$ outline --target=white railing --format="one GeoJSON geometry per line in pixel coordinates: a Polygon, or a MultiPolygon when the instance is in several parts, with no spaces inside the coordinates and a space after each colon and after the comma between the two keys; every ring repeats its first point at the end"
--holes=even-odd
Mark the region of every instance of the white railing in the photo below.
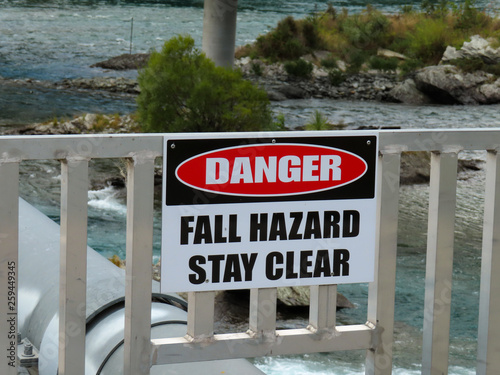
{"type": "Polygon", "coordinates": [[[431,151],[431,170],[423,338],[422,374],[447,374],[448,360],[451,299],[441,297],[451,293],[458,152],[466,150],[487,150],[485,203],[478,340],[477,369],[479,374],[494,374],[500,367],[500,313],[500,190],[500,164],[498,152],[500,148],[500,130],[474,130],[414,131],[380,131],[379,136],[377,248],[374,282],[369,285],[367,324],[342,326],[336,324],[336,285],[311,286],[309,326],[297,329],[276,330],[276,289],[255,289],[251,291],[248,332],[214,335],[214,292],[189,293],[187,336],[183,337],[151,340],[150,331],[154,160],[162,155],[163,139],[161,135],[73,136],[46,136],[0,137],[0,374],[5,375],[17,374],[16,368],[11,366],[12,334],[17,333],[17,297],[19,164],[24,160],[56,159],[62,162],[61,199],[61,252],[59,374],[85,374],[85,316],[79,314],[86,299],[87,193],[89,160],[103,158],[128,158],[127,205],[127,243],[124,375],[148,374],[151,366],[169,363],[344,350],[366,349],[366,374],[391,374],[392,358],[397,242],[400,157],[403,151],[431,151]]]}

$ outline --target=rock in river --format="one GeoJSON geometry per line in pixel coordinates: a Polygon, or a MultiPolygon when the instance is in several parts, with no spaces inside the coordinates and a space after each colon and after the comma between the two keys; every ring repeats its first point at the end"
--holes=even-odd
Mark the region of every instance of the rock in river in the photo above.
{"type": "Polygon", "coordinates": [[[473,73],[467,73],[452,65],[442,65],[438,66],[430,66],[422,69],[417,72],[414,79],[418,89],[438,103],[447,104],[495,104],[498,97],[498,89],[500,89],[500,80],[491,74],[481,71],[477,71],[473,73]],[[492,90],[492,86],[497,89],[492,90]]]}
{"type": "Polygon", "coordinates": [[[95,67],[112,70],[136,70],[145,67],[149,59],[150,54],[138,53],[140,54],[123,54],[95,64],[90,67],[95,67]]]}

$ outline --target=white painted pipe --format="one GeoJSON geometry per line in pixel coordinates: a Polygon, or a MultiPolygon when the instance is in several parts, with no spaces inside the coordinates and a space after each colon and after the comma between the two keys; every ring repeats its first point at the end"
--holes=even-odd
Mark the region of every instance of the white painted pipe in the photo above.
{"type": "MultiPolygon", "coordinates": [[[[60,228],[56,223],[21,198],[19,205],[19,327],[22,338],[28,338],[40,352],[39,367],[39,375],[56,375],[58,371],[59,303],[59,270],[60,228]]],[[[119,375],[123,373],[124,304],[125,288],[125,271],[116,266],[89,247],[87,251],[87,306],[86,310],[87,324],[86,347],[86,375],[119,375]]],[[[152,338],[185,336],[187,313],[180,307],[186,303],[176,295],[159,294],[159,283],[152,281],[153,298],[151,318],[152,322],[152,338]]],[[[263,374],[246,360],[232,360],[181,364],[152,367],[151,375],[200,373],[211,374],[233,374],[244,375],[263,374]]]]}

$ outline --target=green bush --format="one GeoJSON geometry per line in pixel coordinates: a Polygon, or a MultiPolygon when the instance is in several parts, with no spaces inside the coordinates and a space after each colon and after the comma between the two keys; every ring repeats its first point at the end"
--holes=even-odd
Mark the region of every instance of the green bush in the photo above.
{"type": "Polygon", "coordinates": [[[375,55],[370,57],[368,61],[368,65],[373,69],[375,69],[385,71],[393,71],[397,69],[398,68],[399,60],[393,57],[389,58],[375,55]]]}
{"type": "MultiPolygon", "coordinates": [[[[286,61],[295,60],[302,56],[315,50],[327,50],[336,58],[347,62],[350,67],[349,73],[358,71],[379,48],[395,51],[408,57],[407,62],[401,62],[399,67],[403,70],[414,66],[433,65],[439,62],[446,47],[450,45],[458,48],[473,35],[480,35],[485,38],[490,38],[498,41],[496,47],[500,44],[500,21],[496,15],[476,6],[477,0],[425,0],[420,3],[420,10],[416,4],[401,6],[399,14],[391,14],[385,15],[368,5],[363,11],[350,15],[346,9],[337,10],[328,2],[328,9],[323,13],[316,13],[301,20],[296,20],[291,17],[286,18],[267,34],[258,38],[258,42],[246,50],[246,56],[259,57],[273,61],[286,61]]],[[[322,65],[329,69],[335,68],[327,62],[322,65]]],[[[379,64],[380,60],[373,63],[379,64]]]]}
{"type": "Polygon", "coordinates": [[[476,71],[483,71],[492,74],[496,76],[500,76],[500,64],[486,64],[481,58],[477,57],[476,58],[462,59],[454,60],[450,61],[450,64],[454,65],[461,69],[464,73],[472,73],[476,71]]]}
{"type": "Polygon", "coordinates": [[[369,59],[370,55],[370,51],[357,49],[353,49],[348,57],[348,62],[349,64],[347,69],[348,73],[356,73],[360,71],[364,63],[369,59]]]}
{"type": "Polygon", "coordinates": [[[500,77],[500,64],[496,64],[492,65],[486,65],[485,67],[485,71],[492,74],[496,77],[500,77]]]}
{"type": "Polygon", "coordinates": [[[289,75],[297,77],[305,78],[310,77],[313,70],[313,65],[308,61],[301,59],[297,59],[299,60],[289,61],[285,62],[284,66],[285,70],[289,75]]]}
{"type": "Polygon", "coordinates": [[[327,69],[333,69],[337,67],[337,59],[333,57],[329,57],[321,60],[321,66],[327,69]]]}
{"type": "Polygon", "coordinates": [[[451,1],[445,0],[441,0],[437,2],[430,0],[425,0],[421,2],[421,8],[424,13],[431,17],[436,18],[444,18],[449,12],[449,8],[455,5],[451,1]]]}
{"type": "Polygon", "coordinates": [[[285,115],[282,113],[278,113],[273,123],[274,129],[277,130],[284,131],[289,130],[286,128],[285,119],[285,115]]]}
{"type": "Polygon", "coordinates": [[[351,44],[355,47],[361,49],[371,49],[380,44],[380,40],[384,40],[389,30],[390,22],[388,17],[380,12],[370,7],[366,7],[368,9],[361,14],[356,14],[346,18],[340,23],[340,29],[351,44]]]}
{"type": "Polygon", "coordinates": [[[296,21],[291,15],[278,22],[277,26],[267,34],[258,37],[255,44],[255,48],[260,56],[273,60],[293,60],[298,58],[317,49],[321,49],[325,46],[319,30],[319,19],[316,15],[307,17],[305,20],[296,21]]]}
{"type": "Polygon", "coordinates": [[[262,76],[263,72],[261,64],[259,63],[252,62],[251,65],[251,69],[252,73],[258,76],[262,76]]]}
{"type": "Polygon", "coordinates": [[[345,81],[346,78],[344,73],[341,70],[337,69],[333,69],[328,72],[328,78],[330,82],[333,86],[338,86],[345,81]]]}
{"type": "Polygon", "coordinates": [[[282,38],[278,35],[272,34],[268,36],[261,36],[257,38],[256,44],[258,55],[274,60],[289,59],[296,59],[305,54],[306,50],[301,41],[297,37],[293,36],[289,38],[282,38]]]}
{"type": "Polygon", "coordinates": [[[296,59],[305,54],[306,50],[304,45],[300,39],[299,26],[293,17],[289,16],[279,22],[276,28],[271,31],[267,34],[257,38],[256,45],[258,53],[262,56],[276,60],[277,59],[296,59]]]}
{"type": "Polygon", "coordinates": [[[279,56],[280,58],[289,59],[297,59],[302,56],[306,53],[306,50],[301,41],[297,38],[292,38],[283,43],[282,48],[282,49],[279,56]]]}
{"type": "Polygon", "coordinates": [[[410,54],[414,57],[424,61],[429,62],[434,64],[439,62],[447,46],[453,43],[452,36],[446,23],[432,19],[425,19],[417,25],[416,29],[412,33],[408,35],[410,54]]]}
{"type": "Polygon", "coordinates": [[[306,47],[312,50],[322,48],[322,40],[319,33],[318,28],[318,22],[317,18],[309,17],[303,22],[302,29],[302,35],[304,39],[304,43],[306,47]]]}
{"type": "Polygon", "coordinates": [[[137,99],[138,109],[138,117],[144,132],[182,132],[233,131],[256,131],[273,127],[269,101],[266,92],[256,87],[242,78],[241,72],[217,66],[200,51],[194,48],[194,40],[189,36],[178,36],[166,42],[161,52],[153,52],[146,68],[140,71],[138,79],[141,91],[137,99]]]}
{"type": "Polygon", "coordinates": [[[476,0],[466,0],[455,8],[454,14],[457,19],[455,27],[458,29],[469,30],[474,30],[484,28],[488,26],[492,19],[486,15],[483,11],[479,10],[476,6],[476,0]]]}
{"type": "Polygon", "coordinates": [[[402,75],[405,75],[415,71],[420,68],[421,68],[425,65],[424,64],[421,60],[417,59],[409,59],[404,61],[399,65],[402,75]]]}
{"type": "Polygon", "coordinates": [[[310,77],[312,73],[313,69],[313,67],[312,63],[302,59],[297,59],[299,60],[289,61],[284,64],[284,68],[286,72],[290,75],[298,77],[310,77]]]}

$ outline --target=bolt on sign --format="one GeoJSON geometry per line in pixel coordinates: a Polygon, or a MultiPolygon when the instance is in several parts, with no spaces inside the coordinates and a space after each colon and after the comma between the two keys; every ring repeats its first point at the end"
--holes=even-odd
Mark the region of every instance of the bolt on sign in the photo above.
{"type": "Polygon", "coordinates": [[[373,281],[374,273],[376,211],[376,185],[377,133],[360,132],[337,132],[334,137],[331,132],[292,132],[277,136],[252,133],[191,134],[167,135],[164,140],[164,151],[161,286],[162,292],[180,292],[367,282],[373,281]]]}

